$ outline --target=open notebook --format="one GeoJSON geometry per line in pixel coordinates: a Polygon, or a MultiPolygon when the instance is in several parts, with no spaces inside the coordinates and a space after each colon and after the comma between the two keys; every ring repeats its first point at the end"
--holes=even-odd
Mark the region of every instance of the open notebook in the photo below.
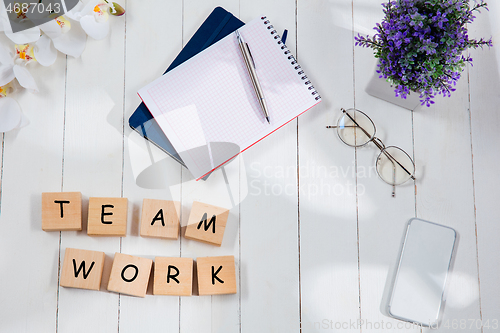
{"type": "Polygon", "coordinates": [[[267,122],[257,99],[234,33],[227,36],[143,88],[138,93],[194,177],[199,179],[223,164],[321,101],[320,97],[296,61],[266,17],[259,17],[238,30],[249,46],[268,107],[271,124],[267,122]]]}

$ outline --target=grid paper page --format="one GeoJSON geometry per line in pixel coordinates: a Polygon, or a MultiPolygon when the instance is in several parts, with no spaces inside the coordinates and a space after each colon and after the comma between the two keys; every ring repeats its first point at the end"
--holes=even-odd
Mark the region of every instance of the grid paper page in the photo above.
{"type": "Polygon", "coordinates": [[[304,74],[299,75],[289,56],[277,41],[271,31],[261,18],[257,18],[239,29],[241,36],[249,46],[255,63],[257,75],[263,90],[269,113],[271,124],[267,122],[256,96],[234,32],[140,90],[140,96],[193,175],[199,178],[225,162],[318,103],[303,79],[304,74]]]}

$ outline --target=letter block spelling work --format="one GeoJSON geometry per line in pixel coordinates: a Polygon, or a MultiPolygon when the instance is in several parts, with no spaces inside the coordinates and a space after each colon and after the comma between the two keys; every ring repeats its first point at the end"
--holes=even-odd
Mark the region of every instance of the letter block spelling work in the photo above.
{"type": "Polygon", "coordinates": [[[194,201],[193,203],[185,234],[185,238],[191,239],[219,246],[221,246],[227,220],[229,213],[228,209],[194,201]]]}
{"type": "Polygon", "coordinates": [[[80,192],[55,192],[49,193],[42,193],[42,230],[47,231],[76,230],[82,230],[82,200],[80,192]]]}
{"type": "Polygon", "coordinates": [[[200,296],[207,295],[230,294],[234,294],[237,292],[234,256],[220,256],[216,257],[201,257],[197,258],[198,288],[200,296]]]}
{"type": "Polygon", "coordinates": [[[60,286],[67,287],[85,289],[96,290],[100,290],[101,279],[104,265],[105,253],[103,252],[66,248],[65,253],[60,282],[60,286]]]}
{"type": "Polygon", "coordinates": [[[91,236],[126,236],[127,228],[127,210],[128,202],[127,198],[100,198],[90,197],[89,201],[87,234],[91,236]]]}
{"type": "Polygon", "coordinates": [[[114,292],[141,297],[145,297],[152,267],[152,260],[150,259],[133,256],[120,253],[115,253],[114,259],[110,275],[107,289],[114,292]]]}
{"type": "Polygon", "coordinates": [[[156,257],[154,265],[154,276],[153,295],[160,295],[191,296],[192,294],[193,272],[193,258],[165,257],[156,257]]]}
{"type": "Polygon", "coordinates": [[[159,200],[149,199],[143,199],[140,232],[141,237],[153,237],[169,239],[177,239],[179,234],[179,229],[180,225],[179,221],[180,209],[180,202],[176,201],[159,200]]]}

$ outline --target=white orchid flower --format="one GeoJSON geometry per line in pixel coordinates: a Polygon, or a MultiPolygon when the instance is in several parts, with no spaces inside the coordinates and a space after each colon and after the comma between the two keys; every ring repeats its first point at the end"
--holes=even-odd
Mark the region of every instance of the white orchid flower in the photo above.
{"type": "Polygon", "coordinates": [[[16,55],[12,56],[11,52],[0,43],[0,86],[6,85],[16,78],[20,85],[31,92],[38,92],[38,88],[33,77],[27,69],[26,66],[29,62],[35,61],[33,47],[28,44],[15,45],[16,55]]]}
{"type": "Polygon", "coordinates": [[[26,126],[29,122],[22,112],[20,107],[16,100],[7,96],[15,90],[13,87],[12,82],[8,84],[0,87],[0,132],[8,132],[8,131],[26,126]]]}
{"type": "MultiPolygon", "coordinates": [[[[75,57],[79,57],[85,48],[87,36],[79,24],[73,24],[63,16],[56,17],[53,13],[54,19],[39,26],[36,26],[19,32],[13,33],[7,18],[3,13],[0,13],[0,31],[4,31],[7,37],[16,44],[34,44],[37,59],[41,65],[46,66],[52,65],[55,61],[57,57],[56,49],[65,54],[75,57]]],[[[29,19],[29,10],[27,16],[25,19],[29,19]]]]}
{"type": "Polygon", "coordinates": [[[126,11],[118,4],[114,2],[110,3],[105,0],[91,0],[85,4],[80,1],[75,7],[66,14],[70,18],[76,21],[79,21],[84,31],[91,37],[97,40],[105,39],[109,32],[109,21],[108,23],[109,14],[116,16],[122,16],[126,11]]]}
{"type": "Polygon", "coordinates": [[[97,40],[105,39],[109,32],[109,24],[108,20],[109,16],[107,10],[109,6],[105,1],[99,0],[90,0],[88,3],[84,4],[80,1],[74,8],[67,13],[67,16],[75,21],[79,21],[84,31],[91,37],[97,40]]]}

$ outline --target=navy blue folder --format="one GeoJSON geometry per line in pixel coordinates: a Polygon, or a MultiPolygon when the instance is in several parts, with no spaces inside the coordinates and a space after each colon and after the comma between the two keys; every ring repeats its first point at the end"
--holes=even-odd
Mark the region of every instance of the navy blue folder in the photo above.
{"type": "MultiPolygon", "coordinates": [[[[245,24],[223,8],[217,7],[212,12],[189,41],[167,69],[165,73],[176,67],[182,63],[216,42],[233,32],[245,24]]],[[[180,163],[185,166],[184,163],[149,111],[145,104],[142,102],[129,119],[129,124],[131,128],[135,130],[142,136],[147,139],[180,163]]]]}

